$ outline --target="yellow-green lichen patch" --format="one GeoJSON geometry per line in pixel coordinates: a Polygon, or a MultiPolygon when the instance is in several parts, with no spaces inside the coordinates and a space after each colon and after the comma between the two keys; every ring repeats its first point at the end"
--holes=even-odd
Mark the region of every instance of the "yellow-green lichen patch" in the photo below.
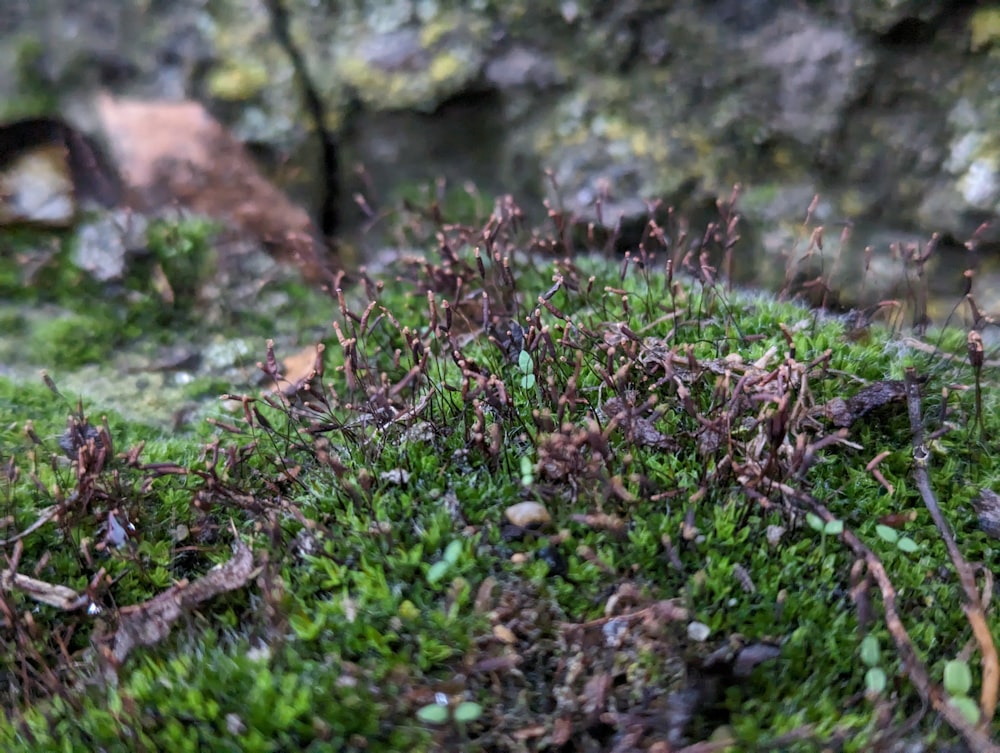
{"type": "Polygon", "coordinates": [[[969,27],[971,35],[970,44],[972,50],[977,51],[993,47],[1000,41],[1000,9],[993,7],[983,7],[975,10],[969,19],[969,27]]]}
{"type": "Polygon", "coordinates": [[[208,90],[211,95],[220,99],[231,101],[243,101],[251,99],[259,95],[261,91],[272,84],[270,72],[258,61],[249,61],[243,62],[229,61],[213,69],[208,78],[207,82],[208,90]]]}
{"type": "Polygon", "coordinates": [[[375,34],[360,21],[364,34],[349,35],[344,28],[339,31],[345,41],[334,50],[334,67],[342,84],[348,86],[364,101],[377,109],[404,109],[431,110],[450,96],[458,93],[479,75],[484,60],[482,50],[488,28],[481,18],[452,12],[441,15],[416,27],[401,27],[381,35],[375,34]]]}

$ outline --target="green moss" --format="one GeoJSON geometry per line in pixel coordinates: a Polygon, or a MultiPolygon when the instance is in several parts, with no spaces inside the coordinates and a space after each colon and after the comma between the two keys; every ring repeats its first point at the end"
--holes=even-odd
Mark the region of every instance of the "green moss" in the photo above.
{"type": "Polygon", "coordinates": [[[74,241],[71,234],[59,231],[50,231],[24,226],[0,227],[0,243],[3,243],[5,253],[0,254],[0,297],[6,301],[31,303],[64,301],[71,305],[75,301],[84,305],[89,305],[98,288],[71,262],[71,254],[74,241]]]}
{"type": "Polygon", "coordinates": [[[30,228],[4,228],[1,234],[9,252],[0,257],[0,296],[14,306],[4,314],[9,320],[8,336],[0,350],[44,368],[70,370],[89,364],[102,364],[119,346],[141,339],[148,344],[169,342],[174,338],[176,327],[192,320],[201,287],[212,270],[214,225],[203,220],[183,220],[178,222],[156,221],[149,227],[146,255],[132,261],[124,284],[102,285],[91,278],[72,261],[76,239],[69,233],[53,233],[30,228]]]}
{"type": "MultiPolygon", "coordinates": [[[[92,492],[87,505],[25,537],[20,571],[81,590],[104,568],[100,604],[109,610],[150,599],[184,577],[192,582],[228,557],[233,532],[254,548],[259,569],[249,583],[198,606],[154,647],[137,649],[118,673],[118,686],[67,687],[58,695],[18,673],[17,647],[1,633],[3,667],[21,696],[6,696],[0,739],[11,750],[70,748],[423,750],[498,746],[513,731],[550,718],[551,699],[585,697],[589,680],[605,673],[615,708],[667,704],[713,653],[739,643],[772,642],[780,656],[708,695],[685,733],[704,740],[723,723],[741,750],[761,746],[807,723],[821,740],[844,739],[844,750],[872,749],[884,712],[863,698],[865,667],[857,657],[863,627],[879,637],[885,671],[899,679],[884,706],[894,724],[920,707],[880,616],[861,626],[851,594],[854,557],[835,535],[812,530],[791,498],[763,477],[755,488],[745,481],[769,466],[768,426],[780,395],[752,388],[784,389],[798,412],[774,462],[780,467],[831,429],[816,408],[916,365],[927,377],[925,412],[968,427],[975,410],[973,392],[941,389],[970,380],[968,369],[942,352],[965,353],[963,333],[935,335],[936,355],[905,347],[890,332],[872,328],[864,339],[848,339],[843,321],[765,296],[665,277],[661,263],[642,266],[593,258],[554,262],[523,257],[521,239],[503,227],[490,241],[508,249],[478,265],[468,242],[486,243],[479,231],[452,240],[447,259],[400,265],[386,275],[391,284],[349,292],[343,305],[289,284],[284,314],[296,325],[336,321],[338,332],[318,331],[328,344],[323,385],[286,403],[251,393],[225,421],[236,431],[205,424],[197,436],[167,435],[109,417],[117,459],[84,486],[56,442],[75,407],[44,388],[0,384],[0,466],[20,469],[5,483],[12,530],[23,530],[58,499],[92,492]],[[668,450],[612,424],[610,398],[657,401],[650,425],[678,445],[668,450]],[[484,715],[471,726],[425,730],[415,715],[436,695],[482,705],[484,715]],[[546,530],[510,532],[503,509],[524,500],[544,502],[553,520],[546,530]],[[135,541],[98,550],[111,511],[136,527],[135,541]],[[498,346],[516,321],[523,330],[528,361],[498,346]],[[480,333],[483,295],[497,319],[491,338],[480,333]],[[669,601],[689,615],[672,621],[652,611],[669,601]],[[711,628],[704,642],[687,636],[691,619],[711,628]],[[703,429],[714,420],[725,438],[713,448],[703,429]],[[770,524],[787,528],[777,542],[764,535],[770,524]],[[142,440],[141,460],[128,454],[142,440]]],[[[897,402],[854,422],[849,440],[821,447],[803,474],[770,479],[808,491],[880,555],[896,586],[899,608],[921,659],[938,668],[965,646],[968,631],[943,545],[912,486],[908,418],[897,402]],[[919,550],[905,553],[878,535],[875,526],[886,515],[913,510],[904,528],[919,550]],[[885,449],[878,480],[866,465],[885,449]]],[[[970,504],[976,487],[1000,478],[988,445],[963,428],[934,440],[934,485],[969,557],[988,562],[998,548],[977,526],[970,504]]],[[[71,650],[92,674],[91,617],[38,606],[19,593],[10,600],[18,615],[32,608],[41,661],[66,671],[56,639],[71,627],[71,650]]],[[[202,273],[208,234],[174,225],[150,232],[151,257],[178,292],[194,288],[202,273]]],[[[983,412],[988,438],[1000,431],[1000,398],[990,389],[983,412]]],[[[226,385],[202,380],[190,389],[203,394],[226,385]]],[[[423,241],[432,246],[440,225],[431,222],[423,241]]],[[[566,711],[586,736],[586,715],[566,711]]]]}
{"type": "Polygon", "coordinates": [[[0,121],[12,120],[49,114],[56,112],[59,101],[58,93],[52,83],[43,73],[45,49],[42,41],[33,35],[19,35],[5,40],[5,48],[15,50],[14,69],[11,73],[12,78],[20,83],[20,89],[14,96],[5,98],[0,104],[0,121]]]}
{"type": "MultiPolygon", "coordinates": [[[[160,319],[186,315],[195,301],[200,288],[211,270],[214,259],[213,239],[218,226],[207,220],[195,218],[178,221],[158,221],[151,223],[147,233],[147,247],[150,254],[145,264],[133,265],[129,271],[130,287],[146,295],[150,305],[143,311],[136,310],[136,316],[151,315],[160,319]]],[[[160,321],[161,325],[170,321],[160,321]]]]}
{"type": "Polygon", "coordinates": [[[36,363],[68,369],[75,369],[88,364],[100,363],[108,359],[114,347],[119,341],[119,332],[115,322],[101,312],[94,316],[70,315],[41,321],[32,328],[31,349],[27,356],[36,363]]]}

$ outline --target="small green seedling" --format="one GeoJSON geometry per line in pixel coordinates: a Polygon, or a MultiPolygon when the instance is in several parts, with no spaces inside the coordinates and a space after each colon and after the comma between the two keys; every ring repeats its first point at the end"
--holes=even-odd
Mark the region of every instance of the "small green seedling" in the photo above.
{"type": "Polygon", "coordinates": [[[972,685],[972,675],[968,664],[965,660],[955,659],[946,663],[944,670],[944,687],[950,697],[949,702],[960,711],[965,718],[972,724],[978,724],[980,720],[980,710],[978,704],[968,695],[972,685]]]}
{"type": "Polygon", "coordinates": [[[426,577],[428,584],[433,586],[440,582],[448,573],[461,556],[462,552],[462,542],[456,539],[449,543],[444,552],[442,559],[432,564],[427,573],[426,577]]]}
{"type": "Polygon", "coordinates": [[[817,515],[811,512],[806,515],[806,520],[809,526],[821,534],[821,556],[825,556],[826,537],[829,535],[839,536],[843,531],[844,527],[843,521],[835,519],[825,522],[817,515]]]}
{"type": "Polygon", "coordinates": [[[806,519],[810,527],[819,532],[825,537],[827,535],[839,535],[843,532],[844,526],[843,521],[836,519],[825,522],[817,515],[813,513],[808,513],[806,519]]]}
{"type": "Polygon", "coordinates": [[[532,389],[535,385],[534,366],[532,357],[526,350],[522,350],[519,355],[518,360],[518,367],[521,373],[520,382],[521,387],[528,390],[532,389]]]}
{"type": "Polygon", "coordinates": [[[444,725],[450,721],[454,724],[463,736],[467,725],[477,720],[482,716],[483,710],[482,706],[478,703],[466,701],[459,703],[453,709],[449,707],[446,696],[439,694],[439,698],[435,703],[429,704],[417,710],[416,715],[419,720],[427,724],[438,726],[444,725]]]}
{"type": "Polygon", "coordinates": [[[416,713],[418,719],[425,723],[435,725],[441,725],[447,722],[449,718],[449,710],[446,704],[433,703],[420,708],[416,713]]]}
{"type": "Polygon", "coordinates": [[[878,640],[875,636],[869,635],[863,639],[860,649],[860,656],[862,661],[868,668],[865,675],[865,681],[866,693],[871,697],[879,695],[884,691],[887,683],[886,672],[880,667],[880,646],[878,640]]]}
{"type": "Polygon", "coordinates": [[[534,483],[534,470],[532,461],[528,456],[522,455],[520,459],[520,473],[522,486],[529,487],[534,483]]]}
{"type": "Polygon", "coordinates": [[[901,536],[898,531],[889,526],[882,524],[876,525],[876,533],[884,540],[891,544],[895,544],[899,550],[909,554],[913,553],[919,550],[919,544],[911,538],[907,536],[901,536]]]}

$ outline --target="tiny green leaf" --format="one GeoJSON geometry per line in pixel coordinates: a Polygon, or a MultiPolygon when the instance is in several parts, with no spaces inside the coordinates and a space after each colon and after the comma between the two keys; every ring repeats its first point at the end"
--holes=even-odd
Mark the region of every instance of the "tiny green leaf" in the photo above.
{"type": "Polygon", "coordinates": [[[806,517],[807,524],[816,531],[824,531],[824,524],[821,518],[814,513],[809,512],[806,517]]]}
{"type": "Polygon", "coordinates": [[[875,667],[880,663],[880,648],[878,639],[871,635],[867,635],[861,643],[860,652],[861,659],[866,666],[875,667]]]}
{"type": "Polygon", "coordinates": [[[518,362],[519,369],[525,374],[527,374],[533,371],[533,360],[530,354],[526,350],[522,350],[519,355],[518,362]]]}
{"type": "Polygon", "coordinates": [[[913,553],[919,550],[919,545],[912,538],[904,536],[897,541],[897,547],[902,551],[908,553],[913,553]]]}
{"type": "Polygon", "coordinates": [[[896,543],[899,538],[899,534],[895,529],[883,524],[878,524],[876,527],[876,532],[881,538],[890,543],[896,543]]]}
{"type": "Polygon", "coordinates": [[[843,532],[844,526],[843,521],[835,519],[825,523],[824,532],[829,535],[839,535],[843,532]]]}
{"type": "Polygon", "coordinates": [[[972,724],[977,724],[980,720],[980,711],[979,707],[974,700],[966,696],[952,697],[949,702],[959,710],[966,719],[972,724]]]}
{"type": "Polygon", "coordinates": [[[453,564],[457,562],[462,553],[462,542],[457,539],[450,542],[446,548],[442,559],[449,564],[453,564]]]}
{"type": "Polygon", "coordinates": [[[439,725],[448,722],[448,710],[447,706],[438,704],[429,704],[419,709],[416,713],[418,718],[425,723],[439,725]]]}
{"type": "Polygon", "coordinates": [[[444,560],[440,560],[431,565],[426,576],[427,582],[431,585],[435,585],[446,576],[452,564],[444,560]]]}
{"type": "Polygon", "coordinates": [[[480,704],[472,702],[461,702],[455,709],[453,715],[454,720],[459,723],[467,723],[475,721],[481,717],[483,710],[480,704]]]}
{"type": "Polygon", "coordinates": [[[946,663],[944,670],[944,685],[946,690],[950,695],[957,696],[964,696],[968,694],[972,684],[972,676],[967,662],[959,660],[952,660],[946,663]]]}
{"type": "Polygon", "coordinates": [[[868,691],[875,694],[879,694],[884,691],[887,683],[887,679],[884,670],[880,667],[870,667],[865,674],[865,686],[868,691]]]}
{"type": "Polygon", "coordinates": [[[522,455],[520,459],[520,472],[522,485],[529,486],[534,482],[534,470],[532,460],[526,455],[522,455]]]}

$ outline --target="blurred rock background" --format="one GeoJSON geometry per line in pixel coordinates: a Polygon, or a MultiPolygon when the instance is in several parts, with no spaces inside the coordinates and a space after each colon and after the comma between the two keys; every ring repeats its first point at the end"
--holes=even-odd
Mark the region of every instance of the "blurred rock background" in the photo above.
{"type": "Polygon", "coordinates": [[[601,196],[604,222],[642,220],[652,199],[698,217],[742,183],[743,253],[738,276],[769,283],[770,258],[793,242],[815,193],[821,196],[813,216],[834,240],[846,223],[854,227],[849,249],[860,260],[865,245],[884,251],[893,242],[925,241],[935,231],[953,251],[939,267],[940,288],[960,292],[965,265],[980,265],[987,277],[1000,242],[1000,4],[935,0],[753,0],[625,2],[481,0],[465,3],[429,0],[350,1],[302,0],[4,0],[0,28],[0,118],[60,113],[85,130],[93,130],[96,93],[170,101],[196,100],[225,125],[327,230],[350,233],[364,218],[350,197],[360,191],[374,207],[388,206],[408,188],[443,177],[454,187],[471,180],[484,196],[508,193],[542,217],[542,198],[588,219],[601,196]],[[324,140],[337,143],[337,163],[323,158],[324,140]],[[985,221],[973,254],[962,247],[985,221]]]}

